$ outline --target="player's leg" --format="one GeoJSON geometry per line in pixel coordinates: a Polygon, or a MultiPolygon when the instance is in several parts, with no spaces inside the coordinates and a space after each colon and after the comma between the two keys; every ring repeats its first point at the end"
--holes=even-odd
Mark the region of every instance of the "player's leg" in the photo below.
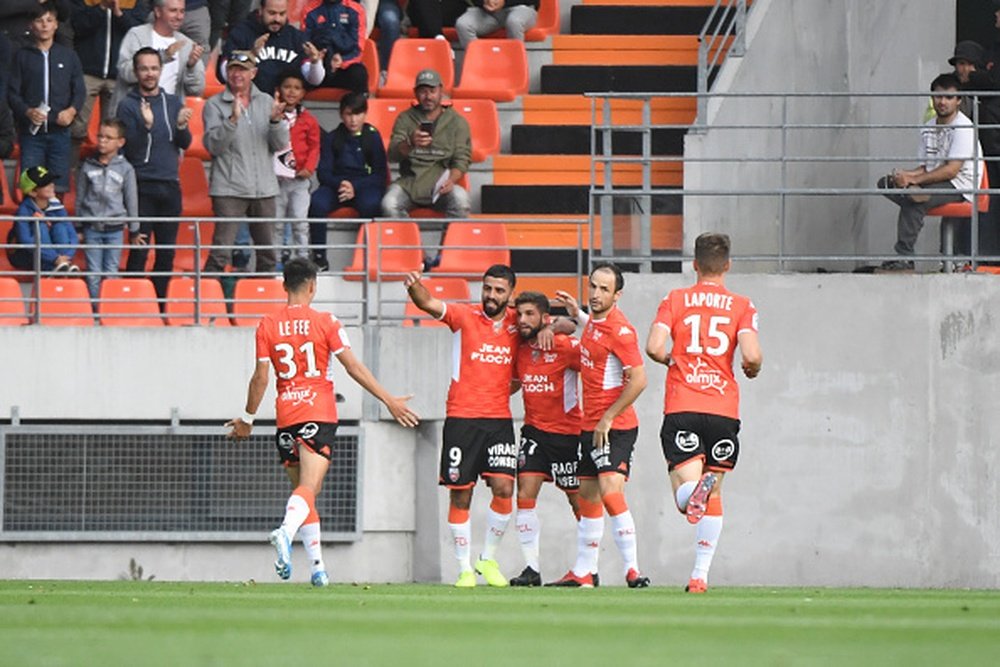
{"type": "Polygon", "coordinates": [[[471,561],[471,525],[469,514],[474,486],[478,478],[479,466],[479,443],[470,419],[446,418],[443,430],[443,442],[440,459],[439,484],[449,487],[449,506],[447,522],[453,539],[453,551],[459,567],[459,577],[455,585],[459,587],[475,587],[476,580],[471,561]]]}
{"type": "Polygon", "coordinates": [[[458,563],[460,575],[454,586],[461,587],[475,587],[476,581],[471,560],[471,530],[470,511],[473,489],[471,485],[464,488],[451,488],[449,494],[448,526],[452,535],[454,555],[458,563]]]}
{"type": "Polygon", "coordinates": [[[519,447],[515,437],[512,420],[507,419],[490,419],[481,421],[486,446],[480,464],[481,475],[485,478],[492,493],[492,499],[487,512],[487,526],[483,549],[475,565],[476,571],[484,577],[491,586],[504,587],[508,585],[508,581],[501,572],[495,557],[496,552],[512,517],[514,487],[519,447]]]}
{"type": "Polygon", "coordinates": [[[580,434],[576,453],[577,465],[577,476],[579,488],[576,494],[576,508],[579,518],[577,524],[577,558],[571,570],[559,580],[546,584],[555,586],[590,587],[595,585],[593,574],[597,572],[599,547],[604,528],[604,509],[601,499],[597,468],[591,455],[593,438],[592,432],[585,431],[580,434]]]}
{"type": "Polygon", "coordinates": [[[626,582],[630,588],[644,588],[649,586],[649,579],[641,574],[637,557],[637,543],[635,522],[626,500],[624,491],[630,472],[632,455],[638,432],[638,428],[626,430],[613,429],[609,434],[609,443],[605,455],[598,461],[599,479],[602,502],[610,518],[615,542],[621,555],[626,582]]]}
{"type": "Polygon", "coordinates": [[[515,521],[522,552],[526,566],[519,576],[510,579],[510,586],[541,586],[540,565],[540,524],[536,511],[537,498],[545,478],[543,474],[529,472],[517,474],[517,512],[515,521]]]}
{"type": "Polygon", "coordinates": [[[686,590],[693,593],[699,593],[707,591],[708,576],[711,565],[723,527],[722,496],[721,492],[722,482],[725,472],[716,472],[718,478],[707,501],[705,513],[696,526],[695,541],[695,562],[686,590]]]}
{"type": "Polygon", "coordinates": [[[717,478],[713,473],[708,473],[704,470],[705,456],[705,449],[702,435],[698,432],[704,428],[703,415],[690,413],[664,415],[660,433],[661,446],[668,465],[669,477],[676,506],[681,513],[687,515],[689,522],[696,523],[705,512],[706,503],[717,478]]]}

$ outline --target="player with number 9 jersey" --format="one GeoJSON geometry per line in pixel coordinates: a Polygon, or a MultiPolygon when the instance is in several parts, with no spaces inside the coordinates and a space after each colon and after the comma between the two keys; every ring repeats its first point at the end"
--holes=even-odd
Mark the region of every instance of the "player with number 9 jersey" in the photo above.
{"type": "Polygon", "coordinates": [[[336,395],[334,391],[331,362],[334,356],[350,348],[350,342],[340,321],[330,313],[317,311],[306,305],[289,305],[264,317],[258,326],[256,334],[256,358],[260,361],[270,361],[276,372],[276,416],[278,428],[310,421],[337,423],[336,395]]]}
{"type": "Polygon", "coordinates": [[[738,420],[739,408],[739,387],[733,372],[733,360],[739,334],[744,331],[758,332],[758,313],[752,302],[746,297],[730,292],[720,284],[704,281],[688,287],[671,291],[661,302],[653,324],[665,327],[672,341],[664,402],[664,414],[687,412],[719,415],[738,420]]]}

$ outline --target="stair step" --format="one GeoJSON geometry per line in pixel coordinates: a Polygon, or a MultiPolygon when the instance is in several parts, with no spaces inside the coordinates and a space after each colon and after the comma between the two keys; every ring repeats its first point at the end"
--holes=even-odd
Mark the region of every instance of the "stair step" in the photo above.
{"type": "Polygon", "coordinates": [[[574,5],[571,9],[571,34],[649,35],[675,35],[680,34],[699,35],[706,22],[712,9],[708,6],[631,5],[626,12],[622,6],[610,5],[574,5]]]}
{"type": "MultiPolygon", "coordinates": [[[[591,181],[591,160],[589,155],[498,155],[493,158],[493,183],[497,185],[589,185],[591,181]]],[[[683,184],[683,167],[681,162],[657,162],[651,164],[651,182],[654,187],[669,186],[679,186],[683,184]]],[[[616,187],[639,187],[642,183],[642,165],[638,163],[616,163],[613,167],[612,182],[616,187]]],[[[599,163],[596,177],[599,184],[604,184],[604,167],[599,163]]]]}
{"type": "MultiPolygon", "coordinates": [[[[590,155],[591,131],[590,126],[576,125],[526,125],[518,124],[511,127],[511,153],[525,155],[553,154],[590,155]]],[[[651,155],[683,155],[683,141],[686,130],[678,128],[663,128],[652,130],[651,155]]],[[[642,150],[642,136],[639,131],[612,131],[612,147],[615,155],[640,155],[642,150]]]]}
{"type": "MultiPolygon", "coordinates": [[[[552,44],[552,65],[679,65],[696,66],[698,61],[699,38],[694,35],[627,35],[555,35],[552,44]]],[[[732,40],[728,38],[714,50],[728,47],[732,40]]]]}
{"type": "Polygon", "coordinates": [[[547,93],[626,92],[690,92],[696,89],[697,67],[687,66],[616,65],[603,66],[597,65],[544,65],[541,69],[541,92],[547,93]]]}
{"type": "MultiPolygon", "coordinates": [[[[481,189],[481,209],[484,214],[586,214],[590,211],[588,205],[589,185],[537,185],[531,186],[483,185],[481,189]]],[[[679,194],[658,195],[652,196],[652,215],[682,215],[683,199],[679,194]]],[[[630,214],[632,206],[631,200],[620,196],[614,200],[615,214],[630,214]]]]}
{"type": "MultiPolygon", "coordinates": [[[[523,97],[523,119],[525,124],[542,125],[590,125],[592,118],[592,100],[581,95],[537,94],[523,97]]],[[[692,97],[673,97],[669,98],[655,98],[650,101],[651,123],[656,124],[689,124],[694,122],[696,115],[696,100],[692,97]]],[[[637,125],[642,123],[642,100],[613,99],[611,103],[613,123],[621,125],[637,125]]],[[[598,101],[597,106],[597,123],[603,123],[603,101],[598,101]]]]}

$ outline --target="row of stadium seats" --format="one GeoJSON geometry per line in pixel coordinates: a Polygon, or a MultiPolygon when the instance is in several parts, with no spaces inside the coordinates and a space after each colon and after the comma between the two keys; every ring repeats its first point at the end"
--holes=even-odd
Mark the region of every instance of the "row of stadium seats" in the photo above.
{"type": "MultiPolygon", "coordinates": [[[[42,278],[39,283],[39,323],[48,326],[74,326],[139,327],[192,326],[195,322],[195,279],[188,277],[174,277],[170,281],[162,314],[153,283],[147,278],[109,278],[102,281],[96,315],[84,280],[79,278],[42,278]]],[[[220,281],[213,278],[202,278],[200,284],[200,315],[202,325],[224,327],[254,327],[261,317],[281,307],[287,301],[280,278],[243,278],[236,283],[232,300],[226,300],[220,281]]],[[[19,284],[11,278],[0,277],[0,326],[21,326],[29,324],[35,302],[29,301],[26,307],[19,284]]],[[[424,283],[434,296],[445,301],[469,301],[470,293],[468,282],[458,278],[427,278],[424,283]]],[[[404,326],[442,326],[439,322],[429,319],[411,303],[406,303],[404,326]]]]}

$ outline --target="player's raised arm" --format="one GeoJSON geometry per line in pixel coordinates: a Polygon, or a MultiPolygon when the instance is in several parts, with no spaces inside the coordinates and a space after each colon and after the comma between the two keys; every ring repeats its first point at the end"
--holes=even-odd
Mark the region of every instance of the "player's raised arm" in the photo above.
{"type": "Polygon", "coordinates": [[[762,364],[762,353],[757,332],[750,330],[743,330],[738,335],[738,340],[744,374],[750,379],[754,378],[759,374],[762,364]]]}
{"type": "Polygon", "coordinates": [[[398,397],[392,396],[378,381],[367,367],[347,348],[338,354],[337,358],[351,377],[361,386],[378,399],[387,407],[395,420],[404,427],[416,427],[419,422],[419,417],[408,407],[407,402],[413,395],[398,397]]]}
{"type": "Polygon", "coordinates": [[[244,414],[228,422],[224,425],[232,430],[226,436],[231,439],[242,440],[248,438],[252,430],[253,421],[268,385],[270,361],[266,360],[258,360],[253,374],[249,382],[244,414]]]}
{"type": "Polygon", "coordinates": [[[443,315],[446,307],[444,303],[432,295],[421,282],[422,274],[420,271],[412,271],[407,275],[404,284],[412,301],[416,306],[436,319],[440,319],[443,315]]]}
{"type": "Polygon", "coordinates": [[[670,357],[667,345],[670,336],[668,328],[661,323],[654,321],[651,325],[646,344],[646,353],[648,357],[654,361],[665,365],[669,365],[670,357]]]}

